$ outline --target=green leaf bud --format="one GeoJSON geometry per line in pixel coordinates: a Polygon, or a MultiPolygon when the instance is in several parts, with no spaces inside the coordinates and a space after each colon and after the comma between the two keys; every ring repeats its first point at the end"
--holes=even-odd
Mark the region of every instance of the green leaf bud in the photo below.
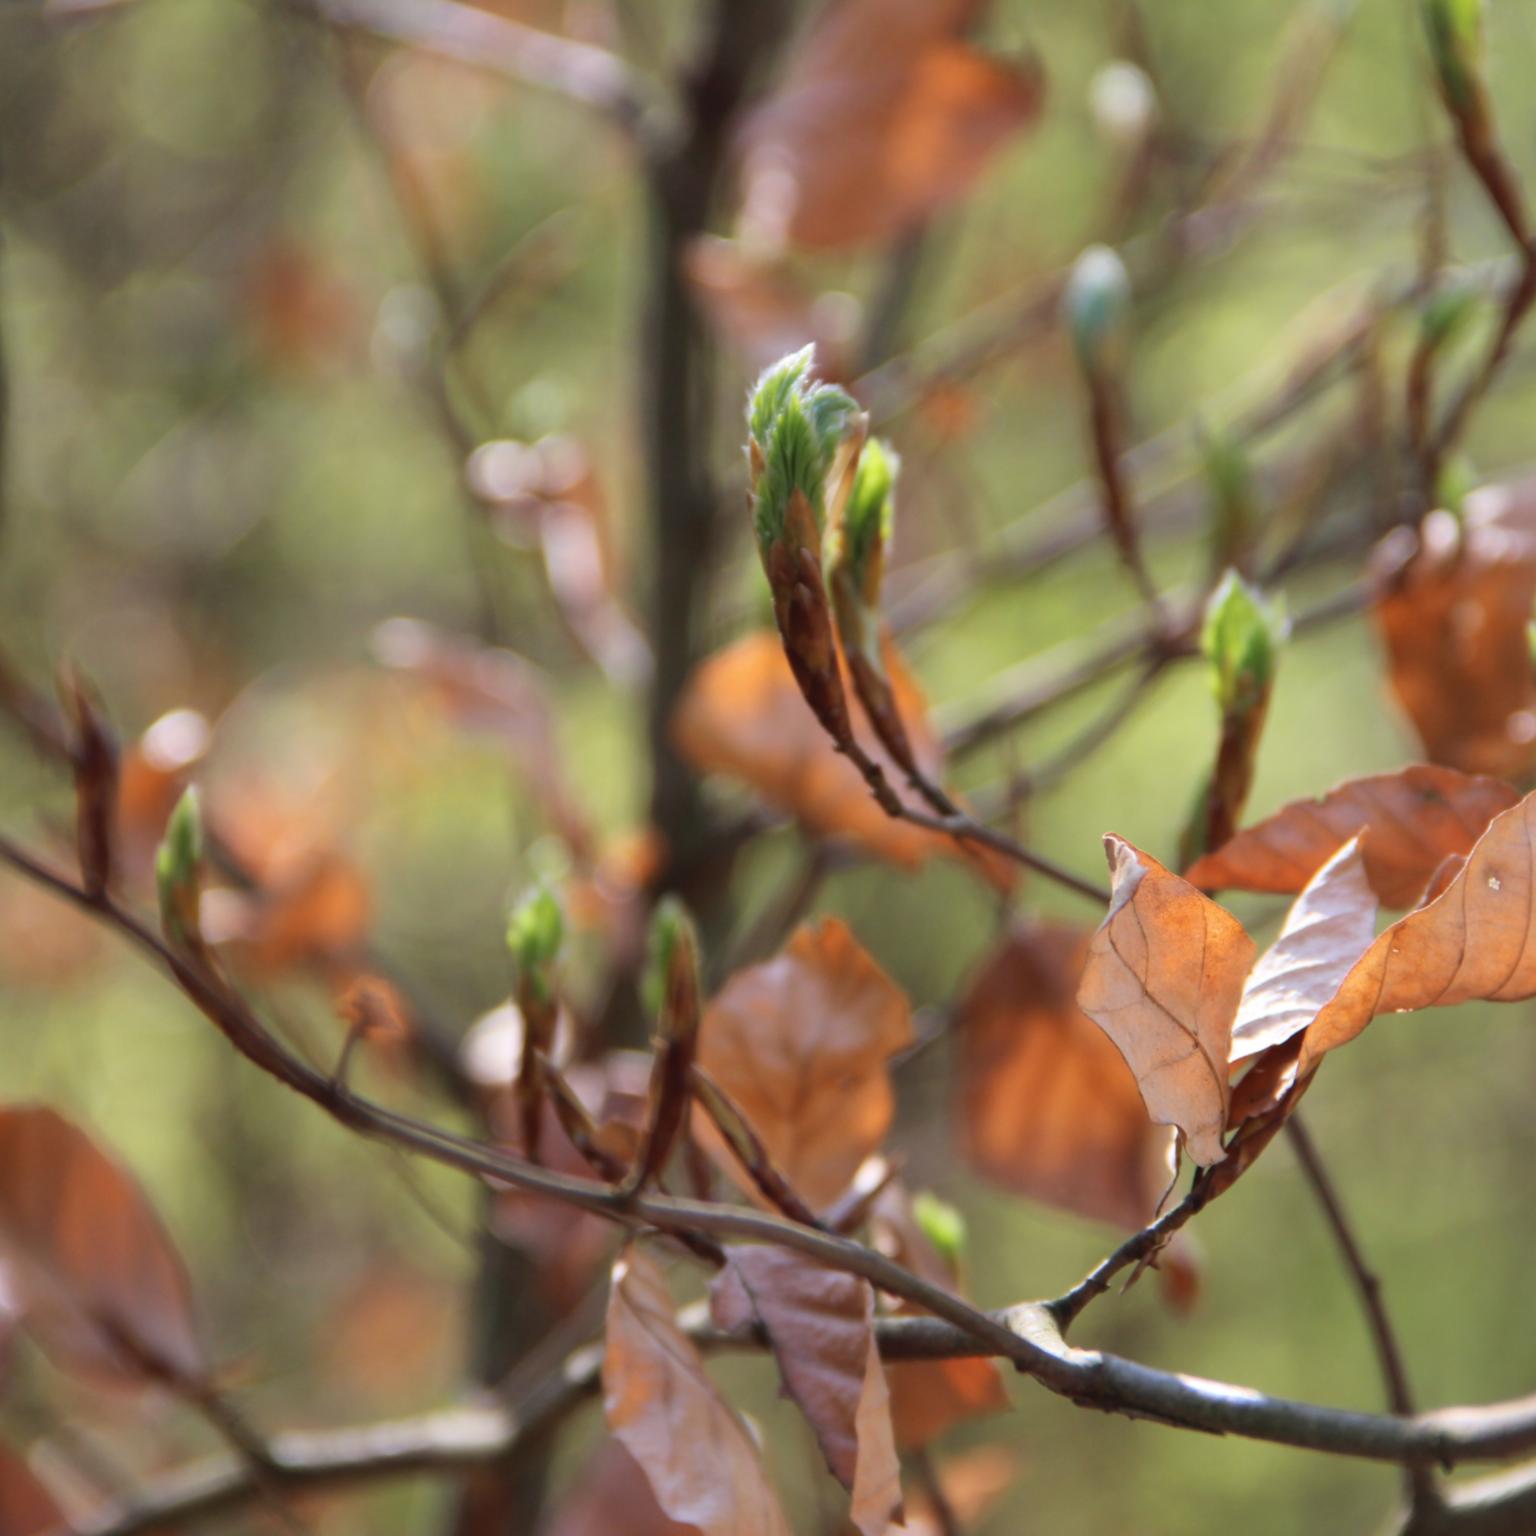
{"type": "Polygon", "coordinates": [[[1075,263],[1065,289],[1063,311],[1081,367],[1090,375],[1112,373],[1118,368],[1127,345],[1131,314],[1131,289],[1128,275],[1120,256],[1110,247],[1098,244],[1085,249],[1075,263]]]}
{"type": "Polygon", "coordinates": [[[1229,570],[1207,604],[1200,645],[1209,667],[1213,688],[1224,715],[1242,714],[1264,702],[1272,684],[1279,650],[1289,627],[1277,606],[1268,603],[1235,573],[1229,570]]]}

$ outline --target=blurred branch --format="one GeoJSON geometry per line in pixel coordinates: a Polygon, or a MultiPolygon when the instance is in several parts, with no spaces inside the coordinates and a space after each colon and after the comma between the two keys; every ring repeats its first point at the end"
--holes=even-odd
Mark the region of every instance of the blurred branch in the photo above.
{"type": "MultiPolygon", "coordinates": [[[[1326,1219],[1346,1269],[1356,1289],[1367,1321],[1391,1410],[1397,1414],[1410,1417],[1415,1411],[1401,1349],[1382,1297],[1380,1279],[1367,1262],[1324,1161],[1298,1113],[1293,1113],[1284,1126],[1308,1183],[1326,1219]]],[[[1436,1499],[1432,1468],[1420,1460],[1405,1468],[1409,1495],[1416,1507],[1436,1499]]]]}
{"type": "MultiPolygon", "coordinates": [[[[876,1332],[883,1349],[893,1343],[921,1358],[992,1355],[1004,1358],[1053,1392],[1083,1407],[1148,1417],[1172,1426],[1223,1433],[1390,1463],[1429,1458],[1448,1466],[1466,1460],[1507,1458],[1536,1447],[1536,1396],[1488,1406],[1447,1409],[1406,1418],[1326,1408],[1150,1367],[1107,1353],[1070,1347],[1061,1330],[1120,1270],[1151,1258],[1168,1236],[1207,1203],[1210,1191],[1202,1181],[1168,1214],[1131,1238],[1070,1293],[1050,1303],[1029,1302],[989,1314],[854,1240],[749,1208],[650,1194],[626,1200],[613,1187],[545,1169],[461,1138],[344,1090],[275,1041],[240,999],[200,959],[175,952],[107,893],[91,894],[8,839],[0,838],[0,860],[114,928],[154,959],[246,1059],[356,1132],[390,1141],[434,1161],[632,1226],[772,1243],[869,1280],[875,1287],[932,1315],[881,1319],[876,1332]]],[[[478,1442],[486,1456],[506,1451],[502,1423],[479,1419],[477,1428],[495,1439],[495,1452],[478,1442]]],[[[545,1378],[560,1402],[572,1388],[563,1371],[545,1378]]],[[[125,1530],[140,1531],[166,1523],[165,1511],[125,1530]]],[[[288,1441],[278,1436],[270,1447],[280,1466],[288,1441]]],[[[409,1439],[403,1457],[422,1456],[420,1439],[409,1439]]],[[[110,1524],[96,1535],[126,1536],[110,1524]]]]}
{"type": "Polygon", "coordinates": [[[608,118],[630,136],[640,137],[655,108],[653,95],[620,58],[597,47],[548,33],[457,0],[311,0],[316,11],[335,26],[359,30],[505,76],[533,88],[559,94],[608,118]]]}

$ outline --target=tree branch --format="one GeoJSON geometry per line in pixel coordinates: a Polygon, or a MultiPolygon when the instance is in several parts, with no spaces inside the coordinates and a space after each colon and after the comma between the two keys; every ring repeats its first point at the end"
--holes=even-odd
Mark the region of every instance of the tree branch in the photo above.
{"type": "MultiPolygon", "coordinates": [[[[1052,1303],[1026,1302],[997,1313],[984,1312],[856,1241],[751,1209],[651,1194],[625,1202],[611,1186],[534,1166],[448,1133],[346,1091],[295,1056],[265,1030],[243,1001],[216,976],[173,951],[107,893],[92,895],[7,839],[0,839],[0,860],[126,935],[165,969],[244,1057],[355,1131],[383,1139],[458,1170],[566,1202],[600,1217],[665,1233],[687,1232],[772,1243],[869,1280],[877,1289],[920,1307],[932,1316],[882,1320],[877,1333],[883,1349],[892,1344],[922,1358],[991,1355],[1006,1359],[1054,1393],[1081,1406],[1158,1420],[1172,1426],[1240,1436],[1360,1458],[1400,1463],[1429,1458],[1448,1466],[1467,1460],[1508,1458],[1536,1448],[1536,1396],[1483,1407],[1456,1407],[1409,1418],[1341,1410],[1268,1396],[1252,1389],[1159,1370],[1105,1352],[1071,1347],[1061,1329],[1120,1270],[1144,1257],[1206,1202],[1199,1188],[1154,1225],[1129,1240],[1072,1292],[1052,1303]]],[[[425,1452],[413,1439],[399,1452],[406,1465],[417,1466],[425,1452]]],[[[289,1441],[276,1436],[271,1449],[280,1465],[289,1441]]],[[[550,1377],[551,1390],[568,1390],[564,1374],[550,1377]]]]}

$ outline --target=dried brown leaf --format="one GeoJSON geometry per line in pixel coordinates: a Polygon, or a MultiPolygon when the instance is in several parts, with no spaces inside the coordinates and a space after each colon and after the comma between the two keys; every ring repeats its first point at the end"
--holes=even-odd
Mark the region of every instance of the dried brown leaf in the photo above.
{"type": "Polygon", "coordinates": [[[1536,534],[1489,519],[1470,519],[1461,527],[1449,513],[1435,512],[1424,521],[1416,541],[1409,530],[1398,530],[1384,543],[1377,559],[1378,582],[1373,614],[1388,654],[1391,685],[1432,761],[1475,773],[1519,775],[1536,759],[1536,680],[1526,634],[1536,593],[1536,534]]]}
{"type": "Polygon", "coordinates": [[[711,1287],[711,1313],[718,1326],[734,1330],[758,1323],[766,1333],[787,1392],[811,1423],[832,1474],[851,1492],[851,1521],[866,1536],[882,1536],[891,1520],[900,1518],[901,1485],[887,1385],[873,1331],[874,1294],[868,1280],[826,1267],[793,1252],[761,1245],[742,1245],[729,1250],[728,1262],[711,1287]]]}
{"type": "Polygon", "coordinates": [[[1089,934],[1063,925],[1018,926],[992,953],[972,981],[957,1009],[958,1080],[954,1122],[967,1157],[981,1173],[1020,1193],[1094,1219],[1136,1229],[1148,1221],[1167,1182],[1168,1131],[1150,1121],[1135,1080],[1119,1050],[1077,1005],[1076,994],[1087,953],[1089,934]]]}
{"type": "Polygon", "coordinates": [[[69,1525],[58,1503],[21,1456],[8,1448],[0,1447],[0,1536],[41,1536],[41,1533],[66,1530],[69,1525]]]}
{"type": "MultiPolygon", "coordinates": [[[[821,835],[849,839],[868,852],[905,868],[916,868],[935,855],[964,858],[1000,889],[1010,889],[1016,871],[1005,860],[964,848],[949,837],[892,818],[877,804],[857,767],[837,751],[801,695],[777,633],[758,630],[706,659],[694,672],[680,702],[671,727],[680,753],[699,770],[729,775],[821,835]]],[[[942,753],[930,724],[923,695],[892,645],[885,656],[887,673],[919,767],[935,782],[943,778],[942,753]]],[[[881,767],[902,801],[915,809],[925,809],[868,727],[861,712],[854,713],[854,738],[881,767]]]]}
{"type": "Polygon", "coordinates": [[[758,242],[834,248],[881,244],[908,231],[966,193],[998,151],[1038,113],[1041,75],[981,52],[964,34],[977,7],[968,0],[837,0],[820,13],[775,92],[745,121],[737,146],[744,166],[744,223],[758,242]]]}
{"type": "Polygon", "coordinates": [[[1191,882],[1207,890],[1237,889],[1288,894],[1299,893],[1346,839],[1360,834],[1366,874],[1383,905],[1402,908],[1414,904],[1439,864],[1449,855],[1466,853],[1496,814],[1517,802],[1517,793],[1500,779],[1465,774],[1443,766],[1416,764],[1394,772],[1345,781],[1319,799],[1296,800],[1198,860],[1185,874],[1191,882]]]}
{"type": "Polygon", "coordinates": [[[1536,796],[1529,796],[1496,818],[1468,856],[1466,864],[1434,901],[1400,919],[1378,936],[1306,1030],[1296,1077],[1307,1078],[1325,1054],[1357,1036],[1375,1016],[1475,1000],[1518,1001],[1536,994],[1536,796]]]}
{"type": "Polygon", "coordinates": [[[1153,1120],[1179,1127],[1192,1158],[1202,1166],[1220,1161],[1229,1097],[1227,1066],[1232,1022],[1256,948],[1237,920],[1188,883],[1122,839],[1110,834],[1104,839],[1112,873],[1112,900],[1108,915],[1092,939],[1078,999],[1080,1007],[1106,1031],[1129,1063],[1153,1120]]]}
{"type": "Polygon", "coordinates": [[[603,1378],[605,1412],[610,1429],[643,1469],[660,1506],[672,1520],[695,1527],[706,1536],[791,1536],[750,1434],[706,1374],[698,1350],[677,1325],[673,1301],[659,1269],[631,1246],[622,1253],[614,1265],[608,1309],[603,1378]]]}
{"type": "MultiPolygon", "coordinates": [[[[798,930],[778,957],[736,973],[706,1009],[699,1040],[699,1061],[744,1112],[780,1171],[813,1208],[821,1210],[841,1195],[864,1159],[880,1147],[895,1109],[887,1061],[913,1039],[907,999],[840,921],[828,919],[798,930]]],[[[754,1194],[755,1187],[715,1129],[695,1109],[694,1132],[741,1188],[754,1194]]]]}
{"type": "Polygon", "coordinates": [[[1376,905],[1357,838],[1352,838],[1320,869],[1294,903],[1274,944],[1259,959],[1245,984],[1232,1032],[1231,1061],[1237,1063],[1285,1041],[1310,1025],[1375,938],[1376,905]]]}
{"type": "Polygon", "coordinates": [[[10,1262],[26,1326],[62,1367],[124,1385],[199,1383],[207,1374],[207,1362],[194,1320],[189,1278],[169,1236],[135,1181],[78,1128],[49,1107],[21,1105],[0,1109],[0,1250],[10,1262]]]}

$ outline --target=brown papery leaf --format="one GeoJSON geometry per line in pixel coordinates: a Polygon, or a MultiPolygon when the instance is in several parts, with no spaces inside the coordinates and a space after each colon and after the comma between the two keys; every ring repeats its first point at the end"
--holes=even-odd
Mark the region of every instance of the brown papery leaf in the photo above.
{"type": "Polygon", "coordinates": [[[744,226],[757,243],[840,249],[891,241],[965,195],[996,153],[1038,113],[1041,75],[985,54],[963,35],[977,11],[975,0],[836,0],[820,13],[775,92],[745,121],[737,145],[743,164],[744,226]]]}
{"type": "Polygon", "coordinates": [[[58,1503],[20,1455],[6,1447],[0,1447],[0,1536],[39,1536],[43,1533],[69,1529],[66,1518],[58,1503]]]}
{"type": "MultiPolygon", "coordinates": [[[[828,919],[800,929],[776,958],[736,973],[707,1008],[701,1028],[698,1060],[747,1116],[780,1171],[811,1207],[820,1211],[841,1195],[864,1159],[879,1148],[891,1123],[895,1103],[886,1063],[913,1039],[908,1000],[838,919],[828,919]]],[[[754,1184],[711,1124],[695,1110],[694,1133],[743,1190],[755,1194],[754,1184]]]]}
{"type": "Polygon", "coordinates": [[[1375,938],[1376,903],[1370,887],[1358,839],[1351,839],[1323,866],[1294,903],[1278,938],[1259,960],[1244,987],[1232,1033],[1231,1060],[1234,1064],[1287,1040],[1310,1025],[1322,1006],[1334,996],[1346,976],[1375,938]]]}
{"type": "Polygon", "coordinates": [[[796,1253],[763,1245],[742,1245],[729,1250],[728,1263],[711,1286],[711,1313],[718,1326],[735,1330],[759,1323],[766,1333],[787,1392],[811,1423],[831,1473],[851,1492],[851,1521],[866,1536],[882,1536],[891,1521],[900,1518],[902,1492],[887,1385],[873,1331],[874,1293],[868,1280],[827,1268],[796,1253]]]}
{"type": "Polygon", "coordinates": [[[1306,1031],[1297,1068],[1298,1079],[1308,1077],[1324,1054],[1356,1037],[1376,1015],[1477,1000],[1518,1001],[1536,994],[1536,796],[1530,796],[1496,818],[1473,849],[1465,865],[1433,902],[1399,920],[1377,937],[1306,1031]]]}
{"type": "Polygon", "coordinates": [[[1446,856],[1467,853],[1495,815],[1517,802],[1518,794],[1500,779],[1465,774],[1444,766],[1418,764],[1393,772],[1346,781],[1319,798],[1294,801],[1206,855],[1185,872],[1190,882],[1207,890],[1237,889],[1288,894],[1299,893],[1346,839],[1360,835],[1366,875],[1377,896],[1386,907],[1411,907],[1446,856]]]}
{"type": "Polygon", "coordinates": [[[49,1107],[22,1105],[0,1109],[0,1250],[11,1263],[26,1326],[61,1367],[118,1384],[197,1384],[207,1375],[207,1363],[194,1320],[189,1279],[171,1240],[138,1185],[83,1132],[49,1107]]]}
{"type": "Polygon", "coordinates": [[[1227,1067],[1233,1018],[1256,947],[1236,920],[1190,884],[1112,833],[1104,839],[1112,873],[1112,898],[1108,916],[1093,937],[1077,1002],[1117,1045],[1134,1073],[1148,1112],[1157,1123],[1177,1125],[1193,1160],[1205,1167],[1220,1160],[1229,1096],[1227,1067]]]}
{"type": "MultiPolygon", "coordinates": [[[[673,720],[673,737],[682,755],[700,771],[723,773],[749,786],[765,800],[825,836],[847,838],[870,853],[906,868],[916,868],[935,855],[963,858],[999,889],[1010,889],[1016,872],[1006,861],[965,849],[952,838],[891,818],[874,799],[859,770],[835,748],[801,696],[777,633],[759,630],[707,658],[690,678],[673,720]]],[[[885,667],[919,767],[933,780],[942,780],[942,753],[928,720],[925,699],[894,647],[887,647],[885,667]]],[[[924,808],[868,727],[861,712],[854,711],[853,729],[860,746],[879,764],[904,804],[924,808]]]]}
{"type": "Polygon", "coordinates": [[[1392,687],[1432,761],[1477,773],[1519,775],[1536,759],[1536,672],[1532,666],[1526,631],[1536,593],[1536,536],[1526,529],[1469,516],[1464,527],[1442,510],[1425,518],[1416,541],[1410,530],[1398,530],[1382,544],[1376,562],[1378,590],[1373,613],[1388,655],[1392,687]]]}
{"type": "Polygon", "coordinates": [[[544,1536],[672,1536],[693,1536],[695,1527],[674,1522],[660,1509],[644,1472],[620,1442],[610,1437],[603,1439],[576,1478],[571,1492],[556,1510],[544,1536]]]}
{"type": "Polygon", "coordinates": [[[957,1009],[958,1078],[954,1122],[967,1158],[980,1172],[1011,1189],[1084,1216],[1135,1229],[1148,1221],[1168,1180],[1167,1155],[1170,1132],[1150,1121],[1134,1078],[1119,1050],[1075,1002],[1090,939],[1086,932],[1060,925],[1033,924],[1016,928],[982,965],[957,1009]]]}
{"type": "Polygon", "coordinates": [[[674,1303],[658,1268],[631,1246],[622,1252],[614,1266],[608,1307],[603,1372],[604,1406],[609,1427],[643,1469],[661,1508],[674,1521],[695,1527],[706,1536],[791,1536],[750,1434],[706,1374],[698,1350],[676,1323],[674,1303]]]}

